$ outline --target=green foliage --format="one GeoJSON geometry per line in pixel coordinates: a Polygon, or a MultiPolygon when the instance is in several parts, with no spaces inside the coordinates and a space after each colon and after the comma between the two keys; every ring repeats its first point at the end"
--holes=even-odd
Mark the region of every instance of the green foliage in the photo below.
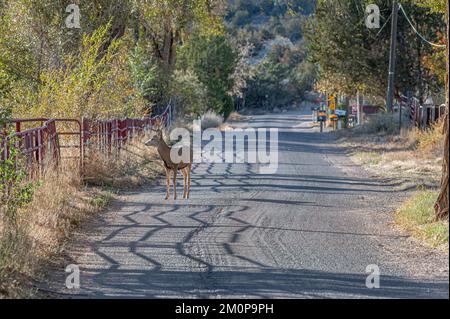
{"type": "Polygon", "coordinates": [[[428,8],[432,11],[430,12],[445,14],[446,10],[446,0],[409,0],[409,1],[418,5],[421,6],[428,8]]]}
{"type": "MultiPolygon", "coordinates": [[[[389,25],[381,30],[372,30],[367,28],[365,24],[365,6],[373,2],[369,1],[356,2],[352,0],[338,1],[318,1],[316,15],[308,24],[306,35],[309,42],[312,62],[320,64],[321,81],[318,88],[323,91],[353,94],[358,89],[365,94],[381,99],[385,97],[387,84],[387,76],[389,60],[389,50],[390,30],[389,25]]],[[[423,64],[425,59],[434,53],[433,48],[419,39],[404,17],[400,13],[398,24],[398,53],[399,58],[397,67],[396,92],[404,94],[412,93],[424,97],[430,93],[439,91],[442,85],[439,81],[439,77],[423,64]]],[[[438,42],[438,31],[444,29],[442,15],[432,13],[428,10],[413,4],[403,3],[403,5],[420,32],[433,42],[438,42]]],[[[379,3],[381,12],[390,12],[392,5],[392,1],[379,3]]]]}
{"type": "Polygon", "coordinates": [[[176,99],[177,103],[181,106],[181,116],[186,115],[190,117],[198,118],[208,110],[208,95],[207,87],[201,82],[193,71],[189,70],[182,71],[176,70],[173,76],[173,80],[171,84],[171,96],[176,99]]]}
{"type": "Polygon", "coordinates": [[[442,221],[435,221],[434,205],[437,197],[438,197],[438,192],[434,191],[420,191],[404,203],[397,213],[396,221],[414,236],[424,240],[433,247],[437,247],[443,245],[448,252],[449,229],[448,220],[442,221]]]}
{"type": "Polygon", "coordinates": [[[26,182],[26,177],[25,172],[22,167],[20,159],[21,155],[15,146],[15,138],[10,138],[0,149],[1,154],[8,148],[10,156],[6,159],[0,161],[0,218],[2,218],[4,226],[14,227],[16,226],[18,209],[31,201],[34,187],[32,183],[26,182]]]}
{"type": "Polygon", "coordinates": [[[154,105],[163,104],[165,103],[167,98],[166,96],[169,79],[164,73],[158,62],[145,47],[139,44],[136,47],[130,58],[130,65],[132,78],[134,87],[139,91],[139,95],[145,100],[147,110],[151,110],[154,105]]]}
{"type": "Polygon", "coordinates": [[[201,82],[207,87],[208,95],[208,104],[209,108],[220,114],[227,116],[233,111],[233,104],[232,99],[229,93],[233,87],[233,80],[231,77],[234,71],[237,60],[237,54],[231,45],[227,37],[223,36],[212,36],[208,37],[199,35],[195,35],[189,43],[180,48],[179,55],[179,68],[183,70],[193,70],[201,82]]]}
{"type": "Polygon", "coordinates": [[[0,107],[0,127],[1,127],[5,124],[7,120],[11,118],[11,116],[12,112],[10,108],[5,107],[1,106],[3,107],[0,107]]]}
{"type": "Polygon", "coordinates": [[[132,84],[127,55],[128,51],[127,44],[124,39],[113,40],[105,50],[104,48],[105,42],[108,41],[109,25],[106,25],[93,32],[92,35],[84,35],[79,54],[73,55],[67,54],[64,60],[64,68],[48,69],[42,72],[40,79],[41,83],[37,91],[19,87],[14,90],[15,101],[9,101],[12,103],[17,102],[14,106],[14,113],[21,116],[50,117],[72,117],[77,118],[86,117],[91,119],[126,116],[131,116],[139,114],[143,108],[143,104],[132,84]],[[19,97],[30,97],[30,99],[19,100],[19,97]]]}
{"type": "Polygon", "coordinates": [[[266,59],[256,67],[256,74],[250,82],[247,91],[247,103],[250,107],[259,108],[263,107],[267,108],[288,106],[289,104],[302,99],[304,92],[312,89],[316,75],[316,67],[306,60],[306,52],[300,47],[291,48],[282,46],[274,46],[266,59]]]}
{"type": "Polygon", "coordinates": [[[317,72],[318,74],[317,66],[312,63],[306,59],[299,63],[294,69],[291,75],[293,83],[297,89],[301,92],[310,91],[313,89],[315,82],[317,78],[317,72]]]}

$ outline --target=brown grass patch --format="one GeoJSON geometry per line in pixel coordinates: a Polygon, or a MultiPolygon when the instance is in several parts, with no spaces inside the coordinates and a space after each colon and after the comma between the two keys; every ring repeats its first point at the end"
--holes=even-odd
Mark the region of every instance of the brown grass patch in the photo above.
{"type": "Polygon", "coordinates": [[[118,188],[133,188],[144,185],[152,180],[163,172],[162,166],[159,163],[160,161],[155,148],[145,146],[141,141],[145,138],[140,138],[128,144],[121,150],[120,154],[117,153],[108,155],[92,151],[88,152],[85,170],[85,180],[89,185],[100,186],[104,186],[118,188]]]}
{"type": "Polygon", "coordinates": [[[424,186],[433,187],[438,185],[441,174],[441,167],[443,152],[443,137],[441,133],[441,124],[438,124],[427,130],[423,131],[416,128],[405,128],[401,135],[392,127],[394,122],[391,121],[391,115],[384,116],[380,115],[371,122],[354,129],[344,130],[336,132],[340,142],[350,150],[352,158],[358,163],[365,166],[375,174],[381,176],[391,178],[400,178],[418,186],[424,186]]]}

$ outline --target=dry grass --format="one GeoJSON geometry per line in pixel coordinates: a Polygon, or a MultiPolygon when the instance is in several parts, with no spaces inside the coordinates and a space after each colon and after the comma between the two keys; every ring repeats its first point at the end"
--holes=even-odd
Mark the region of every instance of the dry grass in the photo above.
{"type": "Polygon", "coordinates": [[[237,112],[233,112],[228,116],[227,121],[237,122],[235,121],[243,121],[247,119],[248,119],[248,117],[241,114],[237,112]]]}
{"type": "Polygon", "coordinates": [[[448,252],[448,221],[434,221],[434,204],[438,195],[435,190],[439,185],[441,176],[443,152],[443,139],[441,122],[425,131],[412,128],[403,130],[401,136],[398,132],[397,124],[391,120],[391,115],[379,115],[370,122],[358,128],[340,131],[336,133],[340,140],[351,152],[352,158],[358,163],[364,166],[375,175],[400,180],[403,185],[419,189],[415,194],[401,206],[396,215],[396,224],[427,245],[448,252]]]}
{"type": "Polygon", "coordinates": [[[360,127],[353,129],[339,131],[336,133],[340,140],[351,152],[352,158],[358,163],[366,167],[375,174],[381,176],[391,178],[399,178],[418,186],[422,186],[434,187],[438,185],[440,179],[443,150],[443,137],[441,133],[440,124],[425,131],[414,128],[403,129],[401,136],[393,127],[389,128],[392,123],[387,115],[387,120],[383,120],[383,116],[380,115],[372,121],[360,127]]]}
{"type": "Polygon", "coordinates": [[[103,209],[112,197],[111,193],[97,188],[85,189],[79,177],[77,165],[67,165],[47,173],[36,186],[31,203],[19,210],[13,225],[9,224],[3,219],[0,226],[1,241],[0,246],[0,294],[7,298],[28,297],[34,293],[33,281],[38,275],[40,267],[53,256],[59,252],[61,245],[70,235],[73,229],[79,226],[82,221],[103,209]]]}
{"type": "Polygon", "coordinates": [[[204,114],[201,118],[202,124],[202,130],[205,130],[211,128],[218,128],[223,124],[224,120],[223,116],[219,115],[212,111],[208,111],[208,112],[204,114]]]}
{"type": "Polygon", "coordinates": [[[73,165],[65,164],[65,166],[47,173],[36,186],[31,203],[19,210],[14,225],[6,225],[6,219],[0,218],[0,298],[11,298],[30,297],[36,292],[33,283],[40,275],[40,270],[44,269],[48,262],[60,254],[64,244],[76,228],[90,217],[102,211],[114,197],[114,192],[111,188],[118,189],[135,187],[149,182],[157,176],[161,170],[160,165],[155,163],[155,151],[144,146],[136,140],[121,151],[120,157],[114,159],[105,157],[91,150],[90,156],[86,166],[86,179],[89,187],[81,180],[77,163],[73,165]]]}
{"type": "Polygon", "coordinates": [[[146,184],[164,171],[159,163],[159,159],[155,148],[146,147],[142,142],[146,137],[141,137],[128,144],[121,150],[120,155],[112,154],[109,156],[91,150],[88,154],[88,158],[85,168],[85,180],[89,185],[98,186],[120,188],[134,188],[146,184]]]}

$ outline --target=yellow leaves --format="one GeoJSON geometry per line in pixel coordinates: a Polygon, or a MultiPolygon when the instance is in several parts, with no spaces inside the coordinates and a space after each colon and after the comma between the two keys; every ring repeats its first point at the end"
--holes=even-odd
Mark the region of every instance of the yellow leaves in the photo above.
{"type": "Polygon", "coordinates": [[[412,0],[413,3],[429,8],[432,12],[443,13],[447,12],[446,11],[446,1],[448,0],[412,0]]]}
{"type": "Polygon", "coordinates": [[[41,84],[38,91],[34,95],[34,103],[25,107],[16,107],[16,116],[37,117],[64,117],[76,118],[87,117],[92,119],[101,118],[122,117],[136,115],[143,107],[143,103],[132,85],[128,67],[127,58],[130,49],[125,40],[113,40],[106,50],[102,50],[108,35],[106,26],[97,30],[90,36],[85,35],[82,42],[82,46],[79,53],[67,56],[63,67],[44,70],[41,75],[41,84]]]}

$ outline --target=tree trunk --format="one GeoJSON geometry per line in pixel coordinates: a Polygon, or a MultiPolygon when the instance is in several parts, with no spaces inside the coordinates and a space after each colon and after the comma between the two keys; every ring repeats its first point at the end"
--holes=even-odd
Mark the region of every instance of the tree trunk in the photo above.
{"type": "Polygon", "coordinates": [[[444,121],[444,149],[443,170],[440,193],[435,205],[436,219],[443,219],[448,218],[449,214],[449,104],[450,100],[449,79],[449,72],[450,68],[449,63],[450,53],[449,55],[450,45],[450,18],[449,3],[447,0],[447,41],[446,64],[447,68],[446,81],[446,112],[444,121]]]}

